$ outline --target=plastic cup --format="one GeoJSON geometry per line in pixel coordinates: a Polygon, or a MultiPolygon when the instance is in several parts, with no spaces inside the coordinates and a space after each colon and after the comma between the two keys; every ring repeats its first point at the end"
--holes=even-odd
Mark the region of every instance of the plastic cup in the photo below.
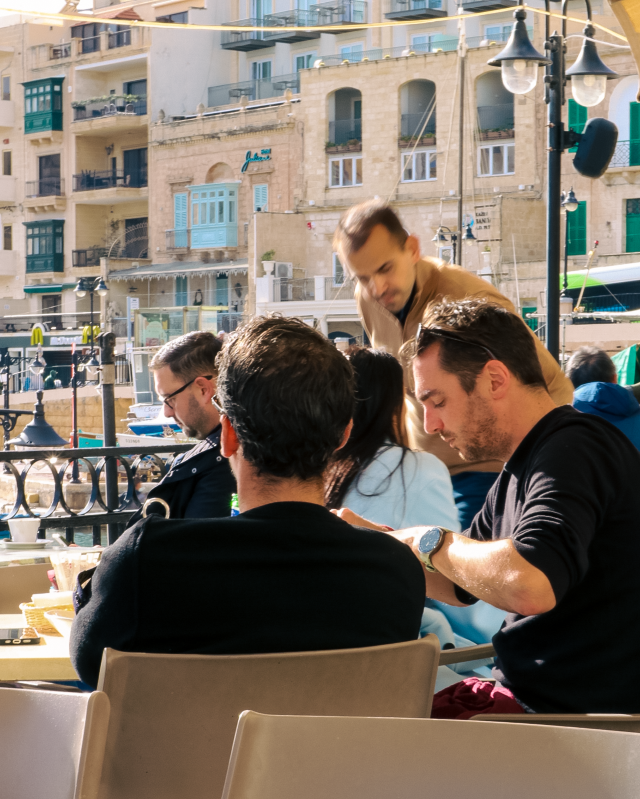
{"type": "Polygon", "coordinates": [[[41,519],[25,518],[15,518],[8,521],[11,534],[11,540],[15,542],[28,543],[36,542],[41,519]]]}

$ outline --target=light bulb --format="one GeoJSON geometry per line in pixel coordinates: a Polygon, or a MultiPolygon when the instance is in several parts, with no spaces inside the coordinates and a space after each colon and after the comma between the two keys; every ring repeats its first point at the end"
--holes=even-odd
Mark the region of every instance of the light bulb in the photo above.
{"type": "Polygon", "coordinates": [[[30,364],[29,368],[31,372],[35,375],[42,375],[46,368],[46,364],[41,358],[39,354],[38,354],[35,360],[30,364]]]}
{"type": "Polygon", "coordinates": [[[535,86],[537,82],[538,70],[538,63],[535,61],[527,61],[520,59],[514,60],[504,60],[501,65],[502,79],[504,85],[507,90],[514,94],[524,94],[532,90],[535,86]]]}
{"type": "Polygon", "coordinates": [[[572,92],[574,100],[579,104],[586,107],[590,107],[598,105],[604,99],[606,92],[606,85],[607,79],[605,75],[572,75],[571,80],[572,92]]]}
{"type": "Polygon", "coordinates": [[[80,290],[76,289],[75,292],[78,298],[82,298],[85,297],[87,292],[83,290],[80,290]]]}

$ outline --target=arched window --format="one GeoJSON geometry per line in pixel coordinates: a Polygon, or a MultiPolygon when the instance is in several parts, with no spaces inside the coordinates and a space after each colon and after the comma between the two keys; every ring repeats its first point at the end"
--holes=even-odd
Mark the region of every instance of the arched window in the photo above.
{"type": "Polygon", "coordinates": [[[401,87],[400,94],[401,118],[401,138],[407,137],[411,138],[419,135],[435,137],[436,125],[435,85],[432,81],[424,80],[414,80],[401,87]]]}
{"type": "Polygon", "coordinates": [[[476,82],[476,125],[478,133],[478,176],[514,174],[515,170],[514,117],[514,106],[513,95],[503,85],[500,71],[495,70],[481,75],[476,82]]]}
{"type": "Polygon", "coordinates": [[[329,98],[329,124],[328,141],[336,145],[343,145],[351,143],[360,143],[362,139],[362,96],[359,90],[348,88],[343,88],[334,92],[329,98]]]}

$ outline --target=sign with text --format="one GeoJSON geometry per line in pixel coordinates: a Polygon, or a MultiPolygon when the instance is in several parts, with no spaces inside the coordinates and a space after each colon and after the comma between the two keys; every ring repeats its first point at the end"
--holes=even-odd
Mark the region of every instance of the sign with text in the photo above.
{"type": "Polygon", "coordinates": [[[246,152],[245,161],[241,169],[241,173],[245,173],[252,162],[256,162],[271,161],[271,148],[268,149],[261,149],[260,153],[256,152],[257,153],[252,154],[250,150],[246,152]]]}
{"type": "Polygon", "coordinates": [[[486,206],[475,206],[475,215],[474,234],[479,241],[490,241],[492,238],[492,224],[494,217],[495,206],[488,205],[486,206]]]}

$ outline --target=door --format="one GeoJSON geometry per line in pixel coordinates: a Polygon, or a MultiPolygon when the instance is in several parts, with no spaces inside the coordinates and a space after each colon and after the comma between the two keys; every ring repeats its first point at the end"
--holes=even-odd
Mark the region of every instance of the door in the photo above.
{"type": "Polygon", "coordinates": [[[53,155],[42,156],[38,158],[39,180],[39,196],[56,196],[60,195],[60,154],[51,154],[53,155]]]}
{"type": "Polygon", "coordinates": [[[125,186],[137,188],[147,186],[147,148],[138,148],[140,149],[125,150],[123,154],[124,158],[124,178],[125,186]]]}
{"type": "MultiPolygon", "coordinates": [[[[572,99],[569,99],[568,104],[568,124],[569,128],[578,133],[582,133],[588,120],[588,108],[579,104],[572,99]]],[[[577,146],[569,149],[569,152],[577,152],[577,146]]]]}
{"type": "Polygon", "coordinates": [[[626,200],[626,252],[640,252],[640,200],[636,199],[626,200]]]}
{"type": "Polygon", "coordinates": [[[630,151],[629,166],[633,166],[640,165],[640,103],[636,102],[630,102],[630,140],[629,145],[630,151]]]}
{"type": "Polygon", "coordinates": [[[42,317],[43,321],[49,324],[51,328],[59,329],[62,327],[61,318],[59,315],[61,312],[61,294],[53,294],[51,295],[42,295],[42,317]]]}
{"type": "Polygon", "coordinates": [[[147,257],[148,249],[148,218],[133,218],[129,219],[125,219],[125,236],[124,257],[134,259],[147,257]]]}

